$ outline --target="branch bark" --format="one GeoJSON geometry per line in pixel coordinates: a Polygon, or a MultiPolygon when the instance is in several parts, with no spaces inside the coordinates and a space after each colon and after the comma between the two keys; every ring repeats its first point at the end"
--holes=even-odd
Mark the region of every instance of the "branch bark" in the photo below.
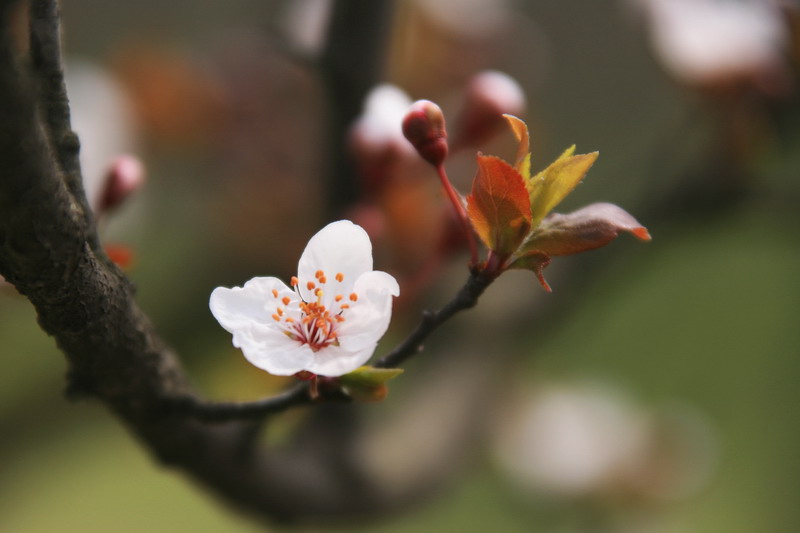
{"type": "MultiPolygon", "coordinates": [[[[69,392],[74,396],[92,396],[104,402],[163,463],[184,471],[222,499],[264,519],[287,521],[315,521],[385,512],[422,492],[417,484],[391,491],[349,458],[320,452],[308,443],[327,442],[324,427],[307,426],[295,446],[278,450],[251,446],[254,436],[252,419],[309,402],[308,391],[302,385],[274,398],[246,405],[205,403],[192,391],[178,361],[135,302],[133,285],[104,255],[83,193],[77,159],[79,143],[70,128],[68,107],[60,64],[57,3],[52,0],[35,0],[32,4],[32,61],[28,64],[13,47],[9,29],[10,2],[0,1],[0,99],[6,111],[0,130],[0,273],[34,304],[42,329],[53,337],[69,361],[69,392]],[[237,420],[220,424],[233,411],[237,420]]],[[[415,338],[420,343],[432,330],[433,323],[425,323],[415,338]]],[[[395,357],[402,359],[417,350],[411,342],[395,357]]]]}

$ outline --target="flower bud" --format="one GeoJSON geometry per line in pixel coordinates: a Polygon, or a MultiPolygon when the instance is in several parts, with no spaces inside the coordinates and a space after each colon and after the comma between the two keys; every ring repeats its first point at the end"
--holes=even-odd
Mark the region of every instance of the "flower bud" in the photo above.
{"type": "Polygon", "coordinates": [[[434,166],[442,165],[448,154],[448,142],[444,116],[439,106],[429,100],[419,100],[411,106],[402,123],[403,133],[408,141],[412,144],[422,158],[434,166]]]}
{"type": "Polygon", "coordinates": [[[114,160],[107,171],[98,209],[98,214],[102,214],[120,206],[124,201],[144,183],[145,175],[144,166],[140,159],[132,155],[121,155],[114,160]]]}
{"type": "Polygon", "coordinates": [[[512,77],[497,71],[484,71],[473,77],[469,83],[466,91],[464,107],[457,123],[455,138],[455,144],[461,147],[478,145],[487,140],[505,125],[503,114],[520,115],[524,113],[526,106],[525,96],[520,86],[512,77]]]}

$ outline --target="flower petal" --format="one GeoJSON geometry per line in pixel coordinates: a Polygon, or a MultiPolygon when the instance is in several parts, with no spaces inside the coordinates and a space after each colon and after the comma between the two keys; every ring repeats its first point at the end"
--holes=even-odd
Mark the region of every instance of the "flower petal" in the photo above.
{"type": "Polygon", "coordinates": [[[363,365],[373,354],[377,344],[373,343],[361,346],[358,350],[349,350],[341,346],[332,345],[322,349],[313,354],[313,361],[305,368],[309,371],[319,375],[334,377],[343,375],[348,373],[363,365]]]}
{"type": "Polygon", "coordinates": [[[234,345],[240,348],[248,361],[255,366],[275,375],[292,375],[299,371],[307,369],[314,359],[314,353],[309,346],[292,339],[285,334],[283,330],[276,325],[254,325],[238,331],[239,335],[234,337],[234,345]]]}
{"type": "Polygon", "coordinates": [[[298,266],[299,291],[306,301],[314,299],[313,291],[307,289],[307,282],[317,282],[315,273],[321,269],[328,278],[328,283],[337,283],[336,291],[340,293],[349,292],[360,275],[373,269],[372,246],[366,231],[359,226],[347,220],[330,223],[311,238],[300,259],[298,266]],[[340,273],[344,276],[342,282],[335,281],[335,276],[340,273]]]}
{"type": "Polygon", "coordinates": [[[276,375],[290,375],[304,368],[313,359],[313,353],[309,347],[289,338],[272,318],[282,298],[288,297],[294,302],[298,295],[277,278],[271,277],[252,278],[242,287],[227,288],[219,287],[212,292],[209,304],[212,313],[222,326],[233,335],[232,342],[235,347],[241,348],[246,358],[254,365],[276,375]]]}
{"type": "Polygon", "coordinates": [[[392,296],[399,296],[399,286],[393,276],[381,271],[372,271],[364,274],[355,282],[354,290],[358,295],[358,301],[352,304],[346,315],[346,319],[340,326],[338,339],[342,348],[351,352],[361,350],[371,346],[372,351],[377,342],[385,333],[391,320],[392,302],[392,296]]]}
{"type": "Polygon", "coordinates": [[[235,335],[237,330],[247,327],[253,324],[267,324],[275,310],[267,304],[276,300],[272,292],[273,290],[277,291],[280,297],[291,295],[293,299],[297,298],[296,294],[277,278],[273,277],[257,277],[246,282],[244,286],[230,289],[223,287],[216,288],[210,296],[209,305],[211,311],[214,316],[225,329],[235,335]]]}

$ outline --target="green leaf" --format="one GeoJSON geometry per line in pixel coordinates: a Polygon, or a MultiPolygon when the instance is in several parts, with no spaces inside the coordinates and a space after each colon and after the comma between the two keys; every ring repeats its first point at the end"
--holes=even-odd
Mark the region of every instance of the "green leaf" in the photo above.
{"type": "Polygon", "coordinates": [[[572,146],[550,165],[527,182],[527,187],[529,192],[533,227],[535,228],[553,208],[559,204],[582,180],[599,155],[599,152],[577,155],[573,155],[576,146],[572,146]]]}
{"type": "Polygon", "coordinates": [[[394,378],[403,373],[403,369],[385,369],[368,366],[362,366],[351,372],[339,377],[339,381],[346,394],[356,401],[363,402],[378,402],[383,400],[388,394],[388,389],[386,382],[394,378]]]}
{"type": "Polygon", "coordinates": [[[403,369],[396,368],[392,369],[377,368],[370,366],[361,366],[355,370],[339,377],[340,383],[345,386],[351,385],[358,386],[379,386],[396,377],[403,373],[403,369]]]}

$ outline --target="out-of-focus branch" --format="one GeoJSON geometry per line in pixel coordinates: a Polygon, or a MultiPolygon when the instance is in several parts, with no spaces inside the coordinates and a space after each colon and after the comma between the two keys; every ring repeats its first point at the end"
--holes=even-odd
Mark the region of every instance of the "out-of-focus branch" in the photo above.
{"type": "Polygon", "coordinates": [[[356,200],[358,187],[356,171],[344,145],[350,126],[361,111],[364,99],[369,90],[380,81],[383,74],[381,67],[383,63],[390,27],[393,4],[392,0],[336,0],[327,34],[326,45],[320,64],[328,100],[330,161],[326,195],[328,202],[329,218],[336,218],[344,208],[356,200]]]}

